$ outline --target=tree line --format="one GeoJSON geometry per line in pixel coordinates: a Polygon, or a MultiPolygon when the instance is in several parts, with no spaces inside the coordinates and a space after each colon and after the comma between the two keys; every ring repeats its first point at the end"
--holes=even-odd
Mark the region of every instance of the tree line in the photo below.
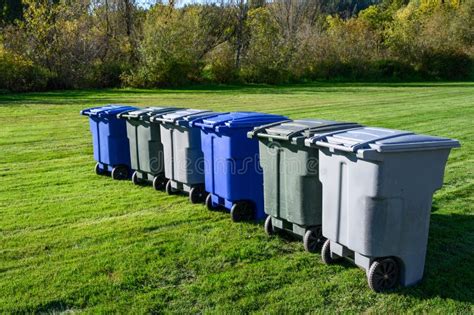
{"type": "Polygon", "coordinates": [[[22,91],[52,89],[125,86],[138,87],[176,86],[195,83],[266,83],[273,84],[319,80],[366,80],[370,81],[443,80],[471,80],[473,76],[474,40],[474,0],[373,0],[357,1],[287,0],[221,0],[214,2],[180,5],[173,0],[166,3],[159,1],[145,7],[133,0],[0,0],[0,89],[22,91]]]}

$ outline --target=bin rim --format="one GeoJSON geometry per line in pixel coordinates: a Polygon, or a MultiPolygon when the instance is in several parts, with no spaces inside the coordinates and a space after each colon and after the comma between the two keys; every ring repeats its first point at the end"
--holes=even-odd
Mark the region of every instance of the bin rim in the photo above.
{"type": "Polygon", "coordinates": [[[121,118],[131,120],[147,120],[149,121],[151,116],[157,115],[161,115],[178,110],[180,108],[172,107],[146,107],[144,108],[139,108],[136,110],[122,112],[118,114],[117,113],[117,118],[121,118]]]}
{"type": "Polygon", "coordinates": [[[154,122],[158,122],[162,124],[169,124],[183,126],[188,126],[193,117],[197,118],[201,115],[208,115],[214,113],[211,111],[206,109],[200,110],[202,109],[196,109],[189,108],[185,109],[181,109],[171,113],[167,113],[163,115],[152,116],[151,120],[154,122]],[[169,114],[176,115],[173,117],[168,117],[169,114]]]}
{"type": "Polygon", "coordinates": [[[270,124],[257,127],[248,133],[249,138],[255,137],[262,138],[266,138],[289,141],[294,143],[301,142],[296,139],[303,139],[311,137],[317,134],[322,134],[343,129],[345,130],[361,126],[360,124],[352,122],[347,122],[319,119],[305,119],[289,120],[270,124]],[[288,126],[294,124],[302,127],[294,130],[288,129],[284,132],[278,133],[268,133],[267,130],[277,126],[287,125],[288,126]],[[304,126],[304,122],[320,123],[318,125],[308,125],[304,126]]]}
{"type": "Polygon", "coordinates": [[[275,123],[273,122],[287,120],[289,118],[281,115],[263,113],[255,112],[230,112],[215,116],[216,120],[208,120],[204,119],[196,124],[195,125],[203,129],[212,129],[216,131],[228,128],[228,129],[249,128],[255,127],[264,124],[275,123]]]}
{"type": "Polygon", "coordinates": [[[100,117],[104,117],[115,116],[120,113],[123,112],[135,110],[138,108],[136,107],[125,105],[114,104],[111,104],[107,105],[95,107],[94,107],[86,109],[80,111],[80,114],[83,115],[91,117],[93,116],[100,117]]]}
{"type": "Polygon", "coordinates": [[[366,151],[370,150],[382,153],[412,151],[418,151],[443,149],[459,147],[460,144],[458,140],[427,135],[419,134],[407,131],[373,127],[362,127],[343,130],[337,132],[318,135],[305,140],[305,146],[311,146],[324,147],[339,151],[355,153],[359,151],[366,151]]]}

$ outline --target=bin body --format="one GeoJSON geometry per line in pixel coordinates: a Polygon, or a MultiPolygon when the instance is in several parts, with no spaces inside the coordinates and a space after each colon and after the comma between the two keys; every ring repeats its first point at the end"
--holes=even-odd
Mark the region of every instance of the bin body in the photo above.
{"type": "Polygon", "coordinates": [[[165,175],[170,181],[171,187],[176,190],[188,192],[194,187],[199,185],[204,186],[204,175],[203,154],[201,148],[201,136],[200,129],[190,124],[196,119],[217,115],[217,113],[205,110],[200,110],[188,109],[186,110],[178,111],[164,115],[159,119],[163,145],[163,149],[165,161],[164,170],[165,175]]]}
{"type": "Polygon", "coordinates": [[[93,144],[94,158],[98,163],[100,169],[106,171],[111,171],[117,165],[131,167],[130,159],[129,142],[127,136],[127,130],[125,121],[117,118],[117,114],[128,111],[135,110],[136,107],[112,105],[107,106],[92,108],[81,111],[82,115],[89,116],[90,128],[92,134],[93,144]]]}
{"type": "Polygon", "coordinates": [[[163,146],[161,141],[160,124],[150,122],[151,116],[157,116],[178,110],[176,108],[168,107],[150,107],[120,114],[119,118],[126,119],[127,131],[127,136],[129,140],[130,148],[131,168],[136,171],[139,179],[151,181],[158,175],[164,174],[164,167],[163,146]]]}
{"type": "Polygon", "coordinates": [[[259,144],[257,139],[249,139],[246,134],[256,126],[288,119],[282,116],[247,112],[236,112],[205,119],[198,124],[201,128],[201,138],[205,164],[205,190],[211,194],[213,206],[222,206],[229,211],[236,202],[243,201],[250,202],[254,208],[255,214],[254,218],[258,220],[263,219],[265,215],[263,208],[263,175],[260,167],[259,152],[259,144]]]}
{"type": "Polygon", "coordinates": [[[432,198],[434,192],[442,187],[445,165],[451,148],[460,146],[456,140],[447,139],[379,128],[363,128],[329,136],[313,141],[320,149],[320,179],[323,185],[323,235],[331,241],[331,248],[337,256],[345,256],[351,252],[355,254],[355,263],[367,270],[374,259],[381,257],[395,257],[401,266],[401,283],[406,286],[415,284],[422,279],[426,254],[432,198]]]}
{"type": "Polygon", "coordinates": [[[259,142],[260,162],[263,170],[264,198],[264,209],[266,214],[272,217],[272,223],[273,227],[286,230],[298,235],[303,236],[307,228],[321,226],[322,222],[322,186],[318,175],[319,168],[318,161],[319,153],[317,148],[305,146],[304,139],[314,135],[344,129],[359,127],[354,123],[349,123],[314,119],[316,120],[299,120],[272,124],[267,127],[258,127],[248,135],[258,137],[259,142]]]}

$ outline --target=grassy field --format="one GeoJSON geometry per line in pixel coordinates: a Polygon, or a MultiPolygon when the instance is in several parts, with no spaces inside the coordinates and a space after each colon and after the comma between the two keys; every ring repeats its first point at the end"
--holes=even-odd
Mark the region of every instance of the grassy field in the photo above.
{"type": "Polygon", "coordinates": [[[0,94],[0,312],[143,312],[212,313],[271,312],[402,312],[473,313],[474,306],[474,83],[419,84],[317,84],[276,87],[202,87],[178,90],[123,90],[73,91],[27,94],[0,94]],[[80,109],[107,103],[121,103],[139,105],[174,105],[225,111],[254,110],[288,115],[292,118],[312,117],[355,121],[371,125],[408,130],[459,139],[463,146],[451,153],[446,171],[444,188],[435,194],[424,281],[420,285],[387,294],[376,294],[369,291],[364,271],[348,263],[326,266],[321,263],[320,254],[307,254],[299,240],[266,237],[261,223],[232,223],[228,214],[208,212],[203,205],[191,205],[185,196],[169,196],[147,187],[137,187],[126,181],[114,181],[94,174],[91,142],[87,118],[79,115],[80,109]]]}

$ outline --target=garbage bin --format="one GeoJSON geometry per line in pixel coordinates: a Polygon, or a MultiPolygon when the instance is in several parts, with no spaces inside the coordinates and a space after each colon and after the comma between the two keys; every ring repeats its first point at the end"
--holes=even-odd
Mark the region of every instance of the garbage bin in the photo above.
{"type": "Polygon", "coordinates": [[[97,162],[95,168],[95,172],[99,175],[111,173],[112,179],[125,179],[129,178],[130,172],[130,154],[125,121],[119,119],[115,116],[122,112],[138,109],[136,107],[116,105],[106,105],[108,106],[90,108],[81,111],[81,115],[89,116],[90,125],[93,141],[94,158],[97,162]]]}
{"type": "Polygon", "coordinates": [[[263,169],[264,199],[264,209],[267,216],[264,227],[267,234],[271,235],[280,230],[284,230],[302,237],[305,250],[309,252],[316,252],[324,240],[321,233],[322,215],[322,186],[319,180],[318,169],[318,148],[305,146],[304,139],[319,134],[345,129],[361,127],[355,123],[341,122],[315,119],[313,120],[300,120],[281,122],[259,127],[248,133],[249,138],[257,137],[259,141],[260,163],[263,169]]]}
{"type": "Polygon", "coordinates": [[[131,167],[134,171],[132,177],[132,182],[137,185],[143,183],[151,182],[156,190],[160,190],[164,188],[167,181],[164,174],[164,168],[163,147],[160,135],[160,125],[150,121],[150,117],[164,114],[178,110],[177,108],[169,107],[150,107],[127,112],[123,112],[117,115],[118,118],[126,119],[127,125],[127,135],[129,140],[130,148],[131,167]]]}
{"type": "Polygon", "coordinates": [[[230,211],[232,220],[236,222],[253,219],[262,220],[265,216],[263,208],[263,176],[259,164],[258,140],[247,138],[247,133],[257,126],[288,119],[283,116],[249,112],[235,112],[199,120],[193,123],[201,128],[201,139],[205,163],[205,190],[210,193],[206,199],[206,206],[211,210],[221,206],[230,211]]]}
{"type": "Polygon", "coordinates": [[[445,165],[451,148],[461,146],[457,140],[415,134],[410,132],[378,128],[365,127],[353,130],[315,136],[305,141],[306,145],[320,148],[320,177],[323,187],[323,236],[328,239],[322,247],[322,261],[329,264],[341,257],[349,257],[360,267],[366,270],[369,286],[377,292],[393,288],[400,284],[407,286],[415,284],[422,279],[428,238],[430,213],[433,193],[442,187],[445,165]]]}
{"type": "Polygon", "coordinates": [[[160,123],[164,155],[165,159],[165,175],[168,180],[166,186],[166,193],[171,194],[179,192],[185,192],[189,194],[189,198],[192,203],[198,203],[204,201],[206,194],[204,188],[204,177],[203,154],[201,148],[201,136],[200,129],[192,126],[191,123],[195,120],[220,114],[205,110],[187,109],[157,116],[152,117],[152,121],[160,123]]]}

